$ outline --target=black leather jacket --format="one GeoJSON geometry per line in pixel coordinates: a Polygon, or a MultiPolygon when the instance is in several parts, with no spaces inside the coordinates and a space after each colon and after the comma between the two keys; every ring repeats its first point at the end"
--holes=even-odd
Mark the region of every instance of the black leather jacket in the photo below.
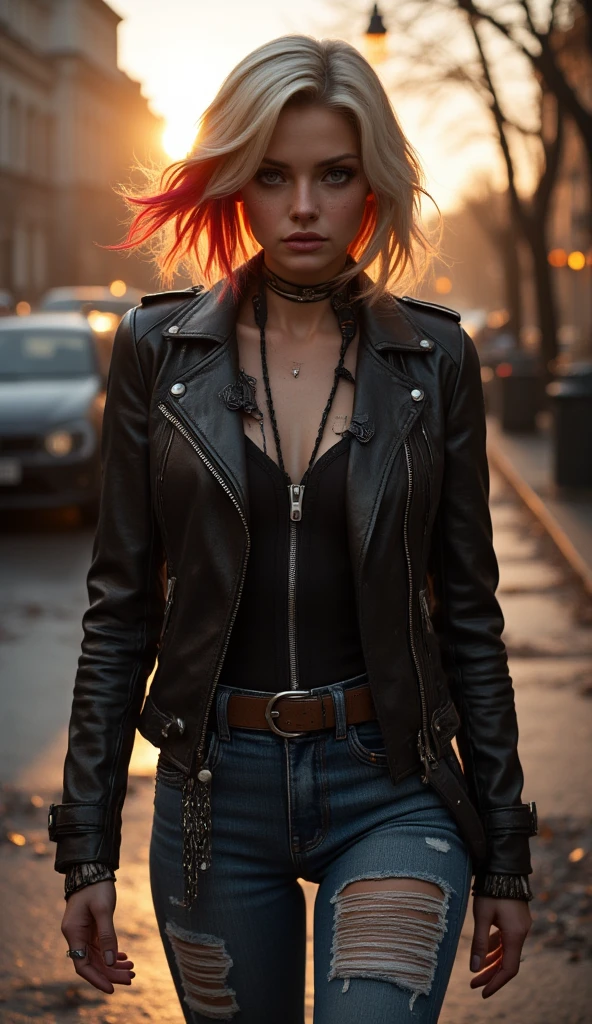
{"type": "MultiPolygon", "coordinates": [[[[104,419],[102,501],[88,584],[90,605],[83,619],[84,637],[75,686],[62,803],[50,809],[50,836],[57,841],[56,870],[91,860],[118,867],[122,808],[135,727],[186,773],[194,772],[203,756],[207,718],[239,601],[249,552],[249,512],[242,419],[224,406],[218,394],[237,377],[236,300],[218,286],[208,293],[197,289],[147,297],[124,317],[115,340],[104,419]],[[158,656],[158,667],[147,698],[144,688],[158,656]]],[[[388,297],[372,308],[361,302],[353,419],[368,416],[375,433],[366,445],[352,440],[347,483],[347,517],[363,647],[371,686],[394,782],[419,769],[438,788],[448,764],[448,780],[462,776],[450,743],[455,733],[464,769],[464,786],[487,834],[487,851],[479,853],[484,871],[512,874],[529,873],[530,809],[520,801],[523,778],[517,752],[517,728],[513,694],[502,633],[503,619],[495,594],[499,574],[492,544],[480,368],[476,350],[452,311],[414,300],[388,297]]]]}

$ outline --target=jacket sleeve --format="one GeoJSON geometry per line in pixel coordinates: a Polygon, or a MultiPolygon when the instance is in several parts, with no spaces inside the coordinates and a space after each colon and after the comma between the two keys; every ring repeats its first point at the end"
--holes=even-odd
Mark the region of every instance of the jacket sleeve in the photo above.
{"type": "Polygon", "coordinates": [[[99,516],[88,580],[89,607],[83,618],[83,642],[75,683],[64,772],[63,803],[50,807],[49,837],[57,842],[56,870],[64,873],[71,864],[97,861],[115,870],[118,866],[122,809],[133,742],[148,677],[155,663],[163,611],[162,550],[151,506],[148,430],[149,393],[143,377],[134,334],[135,309],[124,316],[116,334],[107,388],[102,437],[103,480],[99,516]]]}
{"type": "Polygon", "coordinates": [[[435,600],[433,621],[440,640],[444,666],[461,722],[457,741],[470,794],[480,814],[486,832],[488,853],[484,871],[503,874],[527,874],[531,871],[528,838],[533,833],[531,807],[521,803],[523,775],[517,751],[518,733],[513,691],[502,634],[505,622],[495,594],[499,576],[492,540],[484,405],[478,354],[471,339],[462,331],[461,359],[447,413],[444,470],[441,500],[437,520],[432,580],[435,600]]]}

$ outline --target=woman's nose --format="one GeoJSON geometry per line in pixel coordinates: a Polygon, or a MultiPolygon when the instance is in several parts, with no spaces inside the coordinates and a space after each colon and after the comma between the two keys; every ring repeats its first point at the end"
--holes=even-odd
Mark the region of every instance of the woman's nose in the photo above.
{"type": "Polygon", "coordinates": [[[314,189],[310,182],[305,181],[301,181],[296,183],[295,189],[293,194],[290,214],[290,218],[294,221],[314,221],[318,218],[320,213],[317,200],[314,194],[314,189]]]}

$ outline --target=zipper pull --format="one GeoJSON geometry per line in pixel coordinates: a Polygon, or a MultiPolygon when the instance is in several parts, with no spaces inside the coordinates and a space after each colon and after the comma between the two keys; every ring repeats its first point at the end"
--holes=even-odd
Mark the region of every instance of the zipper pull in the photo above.
{"type": "Polygon", "coordinates": [[[300,521],[302,517],[302,510],[304,491],[304,485],[300,484],[292,484],[288,485],[290,504],[290,519],[293,521],[300,521]]]}

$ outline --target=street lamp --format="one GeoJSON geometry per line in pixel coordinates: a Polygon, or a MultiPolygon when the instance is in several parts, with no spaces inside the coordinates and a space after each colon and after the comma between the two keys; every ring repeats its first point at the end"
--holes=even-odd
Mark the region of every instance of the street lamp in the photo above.
{"type": "Polygon", "coordinates": [[[371,64],[377,64],[383,62],[388,55],[387,30],[377,4],[374,4],[368,28],[365,35],[367,58],[371,64]]]}

